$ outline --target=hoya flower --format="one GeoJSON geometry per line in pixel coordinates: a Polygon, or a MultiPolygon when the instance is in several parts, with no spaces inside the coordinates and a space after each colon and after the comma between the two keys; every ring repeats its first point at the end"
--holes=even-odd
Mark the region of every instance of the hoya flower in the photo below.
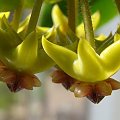
{"type": "MultiPolygon", "coordinates": [[[[120,49],[120,40],[117,41],[110,45],[106,48],[99,54],[94,50],[88,42],[88,41],[83,38],[80,39],[79,42],[77,49],[77,52],[74,52],[66,48],[55,44],[49,41],[44,37],[42,39],[42,44],[45,51],[56,63],[65,73],[65,74],[69,75],[72,80],[78,83],[77,85],[79,86],[78,93],[81,93],[81,89],[85,91],[86,92],[82,92],[85,93],[89,91],[91,93],[84,95],[86,96],[96,103],[102,98],[105,96],[110,95],[112,91],[112,89],[116,89],[120,88],[120,84],[116,81],[115,80],[115,85],[117,82],[117,86],[116,84],[115,87],[111,87],[114,86],[110,79],[110,82],[108,82],[110,77],[117,72],[120,68],[120,59],[119,55],[120,49]],[[100,88],[97,92],[96,88],[96,84],[103,84],[98,87],[100,88]],[[83,82],[85,87],[82,88],[78,85],[81,85],[84,86],[82,84],[83,82]],[[95,97],[98,95],[100,97],[98,98],[95,97]],[[94,91],[93,88],[90,87],[93,86],[95,86],[94,87],[94,91]],[[93,91],[96,92],[93,95],[93,91]],[[92,89],[90,90],[89,87],[92,89]],[[97,99],[94,99],[94,97],[96,98],[97,99]],[[104,86],[104,87],[101,86],[105,85],[104,86]]],[[[74,94],[77,88],[73,90],[74,86],[71,91],[74,91],[74,94]]],[[[68,81],[66,84],[67,85],[68,81]]],[[[81,96],[83,95],[78,95],[81,96]]]]}
{"type": "MultiPolygon", "coordinates": [[[[108,59],[106,60],[107,56],[107,52],[110,45],[111,45],[116,41],[114,36],[111,33],[107,38],[106,36],[102,34],[97,37],[95,37],[95,42],[96,50],[93,49],[85,39],[85,35],[84,24],[82,23],[76,27],[76,35],[72,32],[68,25],[68,21],[66,16],[61,12],[60,8],[56,5],[53,7],[52,14],[53,22],[55,26],[58,26],[56,30],[57,35],[56,40],[59,38],[61,43],[55,42],[55,44],[54,44],[48,40],[48,41],[43,37],[42,41],[43,47],[46,52],[56,63],[59,67],[57,67],[57,70],[53,72],[52,77],[52,81],[56,83],[62,83],[63,86],[67,89],[74,93],[76,97],[85,97],[85,96],[93,102],[95,103],[99,103],[104,97],[111,94],[112,90],[115,90],[120,88],[120,83],[110,78],[114,73],[118,71],[119,67],[119,66],[116,65],[116,69],[110,67],[114,65],[113,64],[112,62],[116,62],[118,60],[117,59],[112,61],[113,58],[114,60],[114,57],[108,55],[108,59]],[[66,44],[65,45],[63,40],[66,38],[66,42],[67,41],[72,43],[66,44]],[[111,58],[111,62],[110,64],[108,60],[110,56],[111,58]],[[59,53],[59,57],[57,57],[58,55],[59,53]],[[107,64],[109,63],[110,65],[107,64]]],[[[98,24],[100,19],[100,15],[98,11],[96,13],[92,15],[92,20],[93,30],[95,30],[98,24]]],[[[110,47],[109,51],[113,49],[115,47],[110,47]]]]}
{"type": "MultiPolygon", "coordinates": [[[[62,33],[68,36],[68,35],[73,34],[68,25],[68,21],[67,17],[63,14],[58,5],[56,5],[53,7],[52,14],[52,19],[55,26],[59,26],[61,31],[62,31],[62,33]]],[[[98,11],[96,12],[92,15],[92,19],[93,29],[95,30],[99,23],[100,19],[100,14],[98,11]]],[[[85,35],[84,24],[83,23],[79,24],[76,28],[76,33],[77,37],[81,38],[79,37],[85,37],[85,35]]]]}
{"type": "Polygon", "coordinates": [[[11,91],[15,92],[19,90],[24,88],[27,89],[31,89],[34,87],[40,86],[40,82],[36,76],[34,74],[45,70],[54,65],[54,63],[47,55],[42,48],[41,43],[41,37],[45,31],[45,30],[38,28],[34,31],[30,33],[25,37],[23,32],[25,27],[23,28],[20,27],[19,32],[14,31],[14,30],[7,20],[5,16],[3,16],[0,22],[1,22],[0,37],[0,77],[1,81],[6,82],[11,91]]]}

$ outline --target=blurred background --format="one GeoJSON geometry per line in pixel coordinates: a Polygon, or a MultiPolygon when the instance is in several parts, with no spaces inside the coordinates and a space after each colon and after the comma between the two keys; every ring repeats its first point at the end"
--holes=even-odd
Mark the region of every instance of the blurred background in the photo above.
{"type": "MultiPolygon", "coordinates": [[[[94,104],[89,101],[85,98],[75,98],[73,94],[74,93],[68,92],[70,91],[65,90],[63,86],[58,84],[52,83],[51,78],[50,79],[49,75],[51,72],[51,70],[46,71],[46,72],[38,74],[36,75],[39,77],[42,82],[42,87],[38,88],[34,88],[34,90],[33,91],[23,90],[16,93],[12,93],[8,90],[7,86],[3,83],[0,83],[0,120],[120,120],[120,91],[114,91],[111,96],[106,97],[98,104],[94,104]]],[[[102,25],[96,32],[96,34],[103,33],[107,35],[112,31],[114,33],[117,27],[118,23],[120,23],[120,17],[117,16],[113,18],[114,14],[111,12],[101,16],[107,17],[111,16],[107,14],[111,14],[111,15],[113,19],[109,20],[110,21],[105,24],[101,23],[102,25]]],[[[50,21],[47,21],[50,16],[49,14],[45,13],[46,14],[41,14],[40,18],[44,17],[43,22],[42,20],[38,23],[42,26],[51,25],[50,21]]],[[[115,79],[120,81],[120,71],[113,76],[115,79]]],[[[110,4],[103,10],[109,11],[111,10],[106,8],[110,5],[110,4]]],[[[51,7],[47,7],[47,11],[51,10],[51,7]]],[[[25,11],[25,14],[29,12],[25,11]]],[[[112,8],[111,11],[113,11],[112,8]]]]}

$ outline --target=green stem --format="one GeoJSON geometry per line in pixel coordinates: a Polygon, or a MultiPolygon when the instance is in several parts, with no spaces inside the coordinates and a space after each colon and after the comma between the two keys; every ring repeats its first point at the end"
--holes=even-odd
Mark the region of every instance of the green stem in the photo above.
{"type": "Polygon", "coordinates": [[[119,12],[120,14],[120,0],[115,0],[115,2],[119,12]]]}
{"type": "Polygon", "coordinates": [[[20,0],[19,6],[17,8],[14,13],[13,19],[11,23],[14,30],[17,31],[18,29],[21,16],[23,8],[24,2],[24,0],[20,0]]]}
{"type": "Polygon", "coordinates": [[[34,30],[35,30],[38,20],[41,8],[43,1],[44,0],[36,0],[33,8],[30,20],[28,26],[26,33],[26,36],[31,32],[34,30]]]}
{"type": "Polygon", "coordinates": [[[88,0],[80,0],[81,8],[82,16],[83,14],[84,25],[86,38],[94,49],[95,49],[94,33],[92,25],[91,14],[90,12],[88,0]]]}
{"type": "Polygon", "coordinates": [[[75,33],[76,23],[76,10],[74,9],[76,9],[75,5],[75,1],[77,0],[67,0],[68,14],[68,24],[72,31],[75,33]]]}

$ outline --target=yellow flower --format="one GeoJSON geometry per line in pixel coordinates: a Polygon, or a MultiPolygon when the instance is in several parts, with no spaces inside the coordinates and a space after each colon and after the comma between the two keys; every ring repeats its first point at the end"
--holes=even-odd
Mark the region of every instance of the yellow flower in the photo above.
{"type": "Polygon", "coordinates": [[[58,45],[56,45],[50,42],[43,37],[42,42],[43,40],[43,47],[46,52],[56,63],[64,72],[76,79],[81,81],[92,82],[101,81],[107,79],[120,69],[120,64],[119,59],[120,59],[119,55],[120,49],[120,41],[118,41],[112,44],[104,50],[102,52],[99,56],[95,51],[90,45],[87,40],[83,39],[80,40],[78,46],[77,53],[74,52],[68,49],[58,45]],[[58,55],[59,53],[59,57],[58,55]],[[113,52],[110,52],[111,51],[113,52]]]}
{"type": "MultiPolygon", "coordinates": [[[[53,22],[55,26],[59,26],[61,31],[65,34],[69,31],[70,31],[69,27],[68,26],[68,21],[67,17],[63,14],[58,5],[55,5],[53,8],[52,12],[52,16],[53,22]]],[[[92,19],[93,29],[95,30],[99,23],[100,19],[100,14],[98,11],[96,12],[92,15],[92,19]]],[[[85,38],[85,35],[84,24],[82,23],[76,27],[76,33],[77,37],[80,37],[78,38],[83,37],[85,38]]]]}

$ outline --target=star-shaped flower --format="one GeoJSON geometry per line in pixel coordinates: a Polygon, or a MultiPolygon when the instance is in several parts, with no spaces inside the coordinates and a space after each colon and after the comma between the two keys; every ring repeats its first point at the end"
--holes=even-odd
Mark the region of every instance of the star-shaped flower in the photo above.
{"type": "MultiPolygon", "coordinates": [[[[75,81],[81,85],[81,83],[85,83],[84,87],[87,84],[86,90],[87,89],[89,88],[89,85],[94,87],[97,83],[98,84],[100,89],[99,91],[102,91],[102,93],[99,92],[97,93],[96,88],[88,95],[89,94],[85,95],[90,98],[94,91],[95,92],[94,94],[99,94],[100,98],[104,96],[101,94],[106,91],[109,85],[106,82],[110,80],[108,79],[120,69],[120,59],[119,55],[120,49],[120,40],[117,41],[110,45],[99,54],[94,50],[88,42],[88,41],[83,38],[80,39],[79,42],[77,50],[77,53],[70,50],[64,47],[60,46],[48,41],[44,36],[42,39],[42,44],[45,51],[56,63],[63,71],[75,81]],[[102,88],[102,87],[104,82],[102,81],[106,81],[104,85],[107,86],[102,88]]],[[[111,94],[113,88],[111,86],[109,87],[111,89],[110,92],[108,88],[108,90],[106,94],[103,95],[105,96],[111,94]]],[[[96,99],[93,98],[92,101],[94,101],[96,103],[100,100],[96,99]]],[[[116,89],[120,88],[119,82],[117,82],[117,86],[116,89]]],[[[66,82],[67,85],[70,82],[66,82]]],[[[71,88],[72,86],[73,85],[68,86],[71,88]]],[[[55,77],[56,79],[58,78],[56,77],[55,77]]],[[[76,87],[75,91],[77,89],[76,87]]],[[[65,80],[64,78],[63,81],[65,80]]],[[[60,82],[63,83],[65,82],[60,82]]]]}
{"type": "Polygon", "coordinates": [[[0,54],[1,68],[0,76],[1,80],[2,81],[6,82],[11,91],[15,92],[19,90],[24,88],[28,89],[32,89],[32,87],[36,86],[40,86],[40,81],[38,81],[38,78],[33,75],[33,74],[44,71],[54,65],[54,63],[47,55],[44,51],[41,45],[41,39],[43,34],[47,33],[48,29],[46,27],[45,29],[43,28],[37,27],[36,30],[33,31],[26,36],[25,37],[26,28],[28,24],[28,18],[24,21],[23,22],[18,29],[17,32],[13,29],[11,24],[10,24],[4,14],[1,18],[0,23],[1,28],[0,31],[0,54]]]}

